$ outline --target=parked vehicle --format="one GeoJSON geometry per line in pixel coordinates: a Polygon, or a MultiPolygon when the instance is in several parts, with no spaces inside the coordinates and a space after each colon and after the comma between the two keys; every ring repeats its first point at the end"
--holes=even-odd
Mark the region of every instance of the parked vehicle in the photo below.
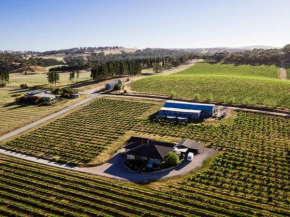
{"type": "Polygon", "coordinates": [[[187,156],[187,161],[192,161],[192,160],[194,156],[195,155],[191,152],[189,152],[187,156]]]}

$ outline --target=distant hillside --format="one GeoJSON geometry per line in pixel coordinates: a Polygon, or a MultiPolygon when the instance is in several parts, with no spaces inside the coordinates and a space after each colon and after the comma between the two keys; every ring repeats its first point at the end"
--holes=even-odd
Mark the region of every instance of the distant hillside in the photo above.
{"type": "Polygon", "coordinates": [[[262,45],[253,45],[255,46],[250,46],[238,47],[238,49],[250,50],[257,49],[262,49],[266,50],[267,49],[281,49],[281,47],[268,46],[262,45]]]}

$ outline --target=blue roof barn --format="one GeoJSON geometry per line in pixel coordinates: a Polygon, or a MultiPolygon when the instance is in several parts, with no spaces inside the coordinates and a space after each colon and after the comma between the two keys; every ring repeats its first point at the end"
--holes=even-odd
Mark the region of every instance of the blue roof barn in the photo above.
{"type": "Polygon", "coordinates": [[[165,102],[164,106],[160,109],[159,113],[159,117],[163,117],[167,116],[179,118],[198,119],[203,118],[212,117],[216,111],[216,106],[213,104],[207,104],[193,103],[178,101],[174,101],[170,100],[165,102]]]}

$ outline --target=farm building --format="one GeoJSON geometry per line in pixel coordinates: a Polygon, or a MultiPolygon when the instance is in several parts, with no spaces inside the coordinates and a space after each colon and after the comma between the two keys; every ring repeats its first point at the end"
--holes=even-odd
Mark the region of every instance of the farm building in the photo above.
{"type": "Polygon", "coordinates": [[[193,103],[177,101],[173,101],[169,100],[171,101],[166,101],[164,105],[159,112],[160,115],[166,115],[166,113],[171,114],[175,114],[172,116],[183,117],[187,117],[190,119],[196,119],[203,118],[212,117],[216,110],[216,106],[213,104],[207,104],[193,103]]]}
{"type": "Polygon", "coordinates": [[[127,150],[126,154],[127,160],[139,160],[146,161],[149,163],[160,165],[165,159],[169,152],[173,151],[176,145],[176,144],[172,143],[155,141],[155,140],[146,139],[135,137],[131,137],[131,138],[125,147],[126,151],[127,150]]]}
{"type": "Polygon", "coordinates": [[[178,118],[182,120],[182,118],[189,120],[187,119],[198,119],[200,118],[201,110],[184,109],[174,108],[166,107],[162,107],[159,111],[159,117],[166,116],[167,116],[168,120],[173,119],[178,119],[178,118]]]}
{"type": "Polygon", "coordinates": [[[195,142],[189,139],[184,139],[180,141],[175,148],[174,152],[175,151],[177,153],[188,154],[186,153],[192,152],[194,155],[202,153],[204,150],[204,144],[197,142],[195,142]]]}
{"type": "Polygon", "coordinates": [[[114,82],[110,82],[105,85],[105,89],[108,90],[113,89],[117,83],[118,82],[112,81],[114,82]]]}

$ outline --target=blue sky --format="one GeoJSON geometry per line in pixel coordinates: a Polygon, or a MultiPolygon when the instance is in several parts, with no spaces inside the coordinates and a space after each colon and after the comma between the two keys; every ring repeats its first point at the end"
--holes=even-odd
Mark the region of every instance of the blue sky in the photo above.
{"type": "Polygon", "coordinates": [[[160,47],[168,48],[217,47],[223,46],[234,47],[253,45],[283,46],[290,43],[290,18],[289,14],[290,0],[155,0],[0,0],[0,50],[33,50],[40,51],[85,46],[112,46],[117,45],[132,48],[160,47]]]}

